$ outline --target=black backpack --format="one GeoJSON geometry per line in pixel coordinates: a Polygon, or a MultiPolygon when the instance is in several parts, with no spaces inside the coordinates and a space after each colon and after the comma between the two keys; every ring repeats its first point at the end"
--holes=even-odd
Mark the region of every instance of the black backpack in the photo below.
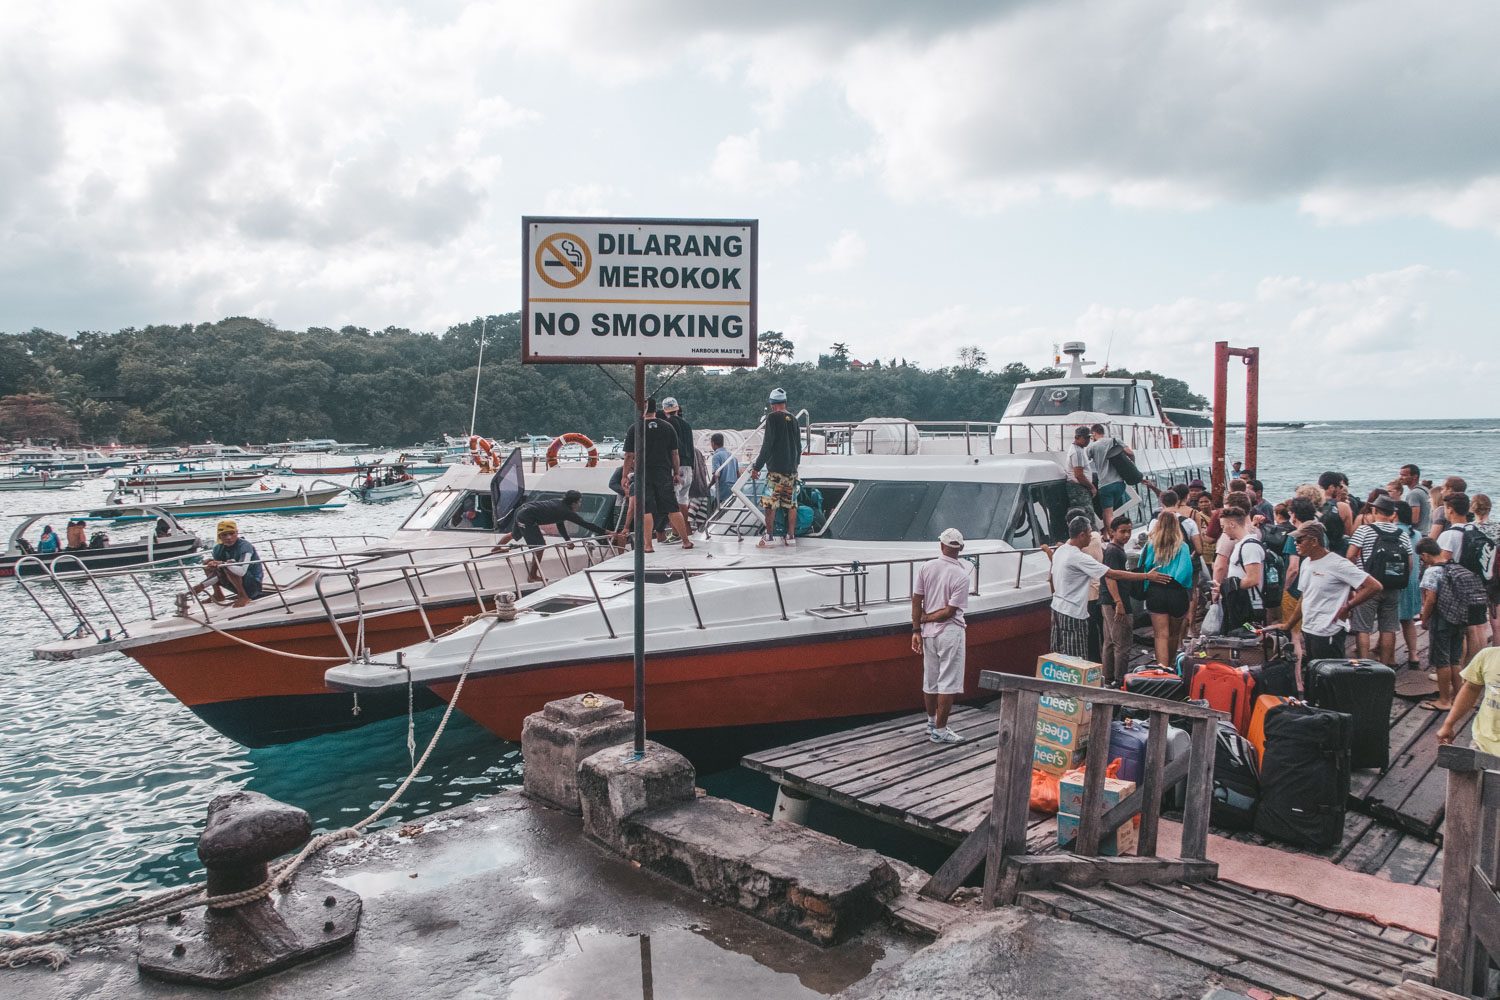
{"type": "Polygon", "coordinates": [[[1344,555],[1346,550],[1345,523],[1335,501],[1325,501],[1324,505],[1319,509],[1318,521],[1324,527],[1327,538],[1327,548],[1339,555],[1344,555]]]}
{"type": "Polygon", "coordinates": [[[1291,529],[1274,523],[1268,523],[1260,527],[1262,541],[1269,552],[1273,551],[1279,555],[1284,553],[1287,539],[1291,536],[1291,529]]]}
{"type": "Polygon", "coordinates": [[[1376,535],[1364,567],[1365,571],[1379,582],[1385,590],[1398,590],[1407,588],[1410,579],[1411,557],[1403,533],[1398,526],[1385,529],[1378,526],[1371,526],[1376,535]]]}
{"type": "Polygon", "coordinates": [[[1496,580],[1496,543],[1476,524],[1468,523],[1462,526],[1463,539],[1459,564],[1474,573],[1482,583],[1489,584],[1496,580]]]}
{"type": "MultiPolygon", "coordinates": [[[[1286,565],[1284,558],[1279,551],[1272,549],[1263,539],[1247,538],[1246,541],[1253,541],[1263,549],[1262,570],[1262,580],[1259,588],[1261,595],[1263,608],[1279,607],[1284,590],[1286,565]]],[[[1244,568],[1243,551],[1241,547],[1240,566],[1244,568]]]]}

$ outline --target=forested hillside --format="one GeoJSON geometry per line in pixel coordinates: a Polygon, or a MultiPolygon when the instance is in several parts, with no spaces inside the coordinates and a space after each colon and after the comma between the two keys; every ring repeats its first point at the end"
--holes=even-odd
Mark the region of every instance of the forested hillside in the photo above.
{"type": "MultiPolygon", "coordinates": [[[[257,319],[232,318],[195,326],[158,326],[68,337],[42,330],[0,335],[0,436],[104,443],[263,442],[315,437],[398,445],[468,430],[481,322],[478,318],[437,335],[395,328],[374,331],[353,327],[284,331],[257,319]]],[[[693,368],[680,373],[664,391],[681,399],[686,414],[696,426],[743,427],[757,423],[769,388],[784,385],[796,410],[806,406],[816,420],[853,420],[873,415],[929,420],[998,420],[1016,384],[1027,379],[1060,373],[1013,363],[988,372],[982,348],[967,348],[955,368],[922,369],[899,360],[851,371],[845,345],[811,363],[798,363],[786,337],[767,331],[761,369],[712,374],[693,368]]],[[[628,399],[609,376],[628,388],[629,368],[520,364],[518,313],[489,317],[477,430],[500,439],[573,430],[596,436],[622,433],[631,413],[628,399]]],[[[1167,406],[1206,406],[1185,383],[1140,371],[1135,374],[1156,380],[1167,406]]],[[[670,370],[654,370],[648,385],[660,384],[670,370]]]]}

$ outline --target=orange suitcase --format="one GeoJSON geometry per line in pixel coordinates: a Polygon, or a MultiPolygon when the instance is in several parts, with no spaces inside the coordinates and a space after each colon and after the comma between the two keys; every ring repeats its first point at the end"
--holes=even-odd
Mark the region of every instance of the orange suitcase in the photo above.
{"type": "Polygon", "coordinates": [[[1294,699],[1275,695],[1262,695],[1255,700],[1251,722],[1246,735],[1248,740],[1255,746],[1259,759],[1264,759],[1265,748],[1264,723],[1266,715],[1271,709],[1283,704],[1287,704],[1294,699]]]}

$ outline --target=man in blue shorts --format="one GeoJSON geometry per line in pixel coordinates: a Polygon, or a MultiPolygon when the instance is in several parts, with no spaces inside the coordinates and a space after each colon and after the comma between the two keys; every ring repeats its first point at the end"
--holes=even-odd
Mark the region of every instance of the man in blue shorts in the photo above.
{"type": "MultiPolygon", "coordinates": [[[[1124,506],[1127,498],[1126,483],[1108,460],[1108,452],[1118,443],[1117,439],[1108,436],[1104,425],[1096,423],[1089,429],[1093,440],[1087,449],[1090,461],[1098,478],[1097,500],[1104,525],[1112,524],[1114,512],[1124,506]]],[[[1135,455],[1130,448],[1122,445],[1125,455],[1133,460],[1135,455]]]]}

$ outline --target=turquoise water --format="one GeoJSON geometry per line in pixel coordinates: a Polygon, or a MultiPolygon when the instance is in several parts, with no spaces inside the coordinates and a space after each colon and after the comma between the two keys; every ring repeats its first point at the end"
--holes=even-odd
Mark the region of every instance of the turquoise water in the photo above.
{"type": "MultiPolygon", "coordinates": [[[[0,675],[8,718],[0,729],[0,928],[29,930],[196,876],[199,867],[193,846],[210,797],[227,790],[247,787],[308,809],[321,829],[358,821],[389,794],[409,770],[405,718],[287,746],[248,750],[214,733],[149,678],[135,663],[117,654],[63,664],[33,661],[28,651],[53,633],[13,582],[0,583],[0,675]]],[[[1260,472],[1274,500],[1328,468],[1346,471],[1358,493],[1390,480],[1402,462],[1416,461],[1427,479],[1463,474],[1475,490],[1500,491],[1500,420],[1318,424],[1301,430],[1267,430],[1261,434],[1260,472]]],[[[394,823],[465,802],[519,781],[519,751],[457,714],[429,768],[385,822],[394,823]]],[[[335,513],[241,518],[242,527],[251,539],[293,534],[387,534],[411,511],[415,499],[378,506],[353,504],[335,513]]],[[[8,536],[16,512],[86,505],[103,499],[104,486],[92,483],[81,490],[4,494],[0,526],[8,536]]],[[[417,716],[418,753],[438,721],[436,711],[417,716]]],[[[150,585],[158,602],[180,588],[180,581],[167,574],[150,585]]],[[[144,607],[141,596],[118,591],[121,609],[144,607]]],[[[1230,435],[1231,457],[1242,446],[1239,436],[1230,435]]],[[[207,536],[209,521],[188,522],[207,536]]]]}

